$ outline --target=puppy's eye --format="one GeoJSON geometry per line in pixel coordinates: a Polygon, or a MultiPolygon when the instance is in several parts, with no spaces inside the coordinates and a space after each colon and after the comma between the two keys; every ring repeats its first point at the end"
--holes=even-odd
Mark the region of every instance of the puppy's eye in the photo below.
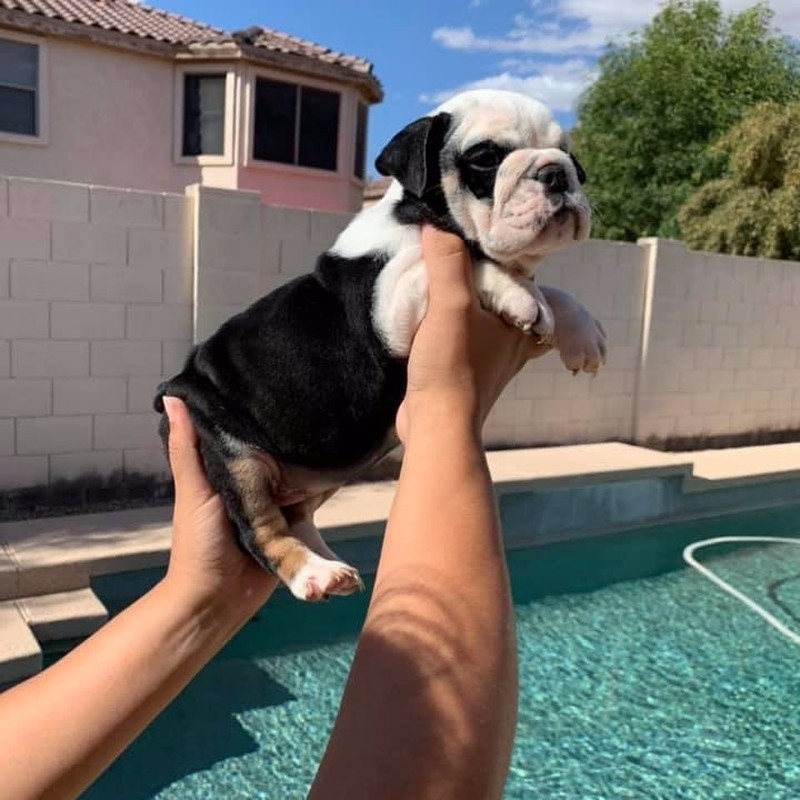
{"type": "Polygon", "coordinates": [[[503,150],[495,146],[479,145],[464,153],[464,160],[468,166],[477,170],[486,170],[497,169],[503,161],[506,154],[503,150]]]}

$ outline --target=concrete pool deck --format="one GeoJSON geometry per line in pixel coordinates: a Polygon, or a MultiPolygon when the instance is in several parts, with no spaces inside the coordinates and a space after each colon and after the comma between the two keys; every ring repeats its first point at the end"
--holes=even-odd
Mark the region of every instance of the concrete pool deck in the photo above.
{"type": "MultiPolygon", "coordinates": [[[[0,685],[13,682],[38,672],[42,665],[42,643],[58,640],[75,640],[89,635],[107,620],[107,612],[90,587],[92,578],[164,566],[169,554],[171,508],[159,507],[89,515],[41,519],[0,524],[0,685]]],[[[629,482],[640,487],[648,481],[666,479],[677,483],[676,491],[685,496],[714,492],[725,503],[728,496],[723,490],[740,490],[770,484],[782,487],[780,497],[784,503],[793,481],[800,477],[800,443],[689,453],[665,453],[620,443],[610,443],[495,452],[488,454],[491,473],[502,504],[503,496],[538,493],[629,482]]],[[[360,484],[343,489],[318,511],[317,520],[329,541],[346,543],[378,536],[387,517],[394,493],[394,482],[360,484]]],[[[652,506],[651,495],[645,493],[640,501],[652,506]]],[[[557,504],[553,512],[560,517],[557,504]]]]}

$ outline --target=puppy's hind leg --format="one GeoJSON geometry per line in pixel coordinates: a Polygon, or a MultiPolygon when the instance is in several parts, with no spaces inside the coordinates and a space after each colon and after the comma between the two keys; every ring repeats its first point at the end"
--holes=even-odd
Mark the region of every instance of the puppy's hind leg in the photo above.
{"type": "Polygon", "coordinates": [[[333,557],[318,554],[292,530],[283,512],[274,501],[269,468],[259,457],[244,454],[228,462],[229,473],[236,487],[239,502],[246,526],[239,525],[242,544],[262,566],[275,573],[299,600],[318,601],[332,595],[349,594],[361,588],[362,584],[355,569],[333,557]]]}
{"type": "Polygon", "coordinates": [[[329,548],[315,524],[313,517],[316,510],[341,487],[336,487],[305,501],[282,509],[293,534],[304,543],[315,553],[325,559],[339,561],[338,556],[329,548]]]}
{"type": "Polygon", "coordinates": [[[336,487],[321,494],[302,502],[282,509],[292,535],[309,548],[313,555],[296,575],[289,587],[296,596],[307,592],[309,586],[320,586],[319,570],[328,571],[335,568],[337,580],[330,582],[325,595],[347,595],[363,590],[364,586],[357,570],[344,563],[325,543],[313,520],[314,511],[340,487],[336,487]]]}

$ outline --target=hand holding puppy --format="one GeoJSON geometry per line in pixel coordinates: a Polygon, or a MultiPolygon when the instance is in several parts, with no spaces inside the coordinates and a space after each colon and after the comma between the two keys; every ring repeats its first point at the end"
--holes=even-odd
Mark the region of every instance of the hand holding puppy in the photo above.
{"type": "Polygon", "coordinates": [[[427,312],[415,336],[408,363],[408,386],[406,396],[397,416],[397,434],[404,443],[415,420],[442,415],[462,421],[479,433],[490,410],[505,387],[530,359],[539,357],[550,351],[550,345],[541,345],[481,307],[476,291],[473,264],[465,245],[457,236],[427,226],[422,233],[423,256],[428,276],[429,296],[427,312]]]}

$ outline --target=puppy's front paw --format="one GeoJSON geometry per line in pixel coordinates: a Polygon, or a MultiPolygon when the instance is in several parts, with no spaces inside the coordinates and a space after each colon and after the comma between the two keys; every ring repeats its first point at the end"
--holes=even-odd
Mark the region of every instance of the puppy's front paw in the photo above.
{"type": "Polygon", "coordinates": [[[540,306],[535,297],[519,284],[505,290],[499,297],[494,298],[495,310],[507,324],[516,327],[526,334],[531,334],[539,323],[540,315],[540,306]]]}
{"type": "Polygon", "coordinates": [[[566,367],[574,374],[582,371],[595,375],[605,363],[607,351],[606,333],[601,323],[584,310],[582,314],[566,321],[562,327],[560,319],[555,341],[561,358],[566,367]]]}
{"type": "Polygon", "coordinates": [[[348,595],[363,590],[364,586],[357,570],[342,562],[325,559],[315,554],[311,554],[306,562],[288,583],[288,587],[294,596],[301,600],[316,602],[326,599],[332,595],[348,595]]]}
{"type": "Polygon", "coordinates": [[[543,296],[532,283],[516,282],[491,299],[490,303],[485,304],[491,310],[498,314],[508,324],[517,328],[527,335],[535,336],[540,344],[549,344],[553,341],[554,327],[554,319],[552,311],[543,296]]]}

